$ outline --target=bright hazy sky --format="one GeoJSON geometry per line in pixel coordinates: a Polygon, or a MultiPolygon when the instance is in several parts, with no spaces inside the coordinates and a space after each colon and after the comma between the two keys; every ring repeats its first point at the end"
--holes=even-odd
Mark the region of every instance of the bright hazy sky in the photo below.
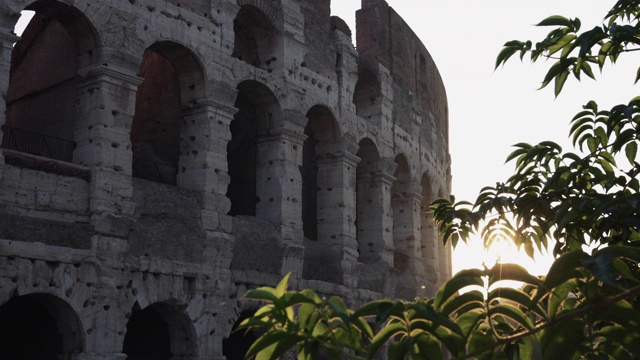
{"type": "MultiPolygon", "coordinates": [[[[503,44],[510,40],[540,40],[551,29],[537,28],[532,25],[550,15],[581,17],[583,29],[588,29],[598,24],[615,1],[600,0],[386,0],[407,22],[429,50],[441,74],[447,91],[450,113],[450,151],[452,158],[453,192],[457,198],[473,201],[482,187],[506,180],[512,169],[512,165],[503,165],[505,159],[512,150],[511,145],[520,142],[537,143],[544,140],[553,140],[566,147],[570,120],[589,100],[596,100],[603,107],[629,101],[634,95],[633,79],[635,75],[634,62],[627,61],[605,69],[603,78],[596,83],[588,78],[579,84],[570,77],[562,94],[555,101],[552,88],[537,90],[550,64],[544,63],[532,65],[525,59],[523,64],[515,58],[494,72],[495,59],[503,44]]],[[[456,249],[454,256],[454,272],[464,268],[481,266],[481,246],[477,240],[474,247],[456,249]]],[[[360,6],[360,0],[332,0],[332,12],[345,20],[350,26],[355,37],[355,12],[360,6]]],[[[503,255],[502,262],[520,262],[536,274],[545,274],[550,259],[540,259],[534,264],[525,257],[510,260],[503,255]]]]}
{"type": "MultiPolygon", "coordinates": [[[[552,89],[537,90],[549,64],[532,65],[525,59],[524,64],[514,59],[494,72],[495,58],[504,43],[510,40],[540,40],[549,30],[532,26],[550,14],[581,18],[584,30],[597,25],[614,1],[606,0],[386,0],[411,27],[426,46],[436,63],[446,86],[450,112],[450,152],[452,157],[453,191],[457,198],[473,201],[482,187],[506,179],[511,173],[512,166],[503,164],[513,144],[520,142],[536,143],[545,140],[555,141],[564,146],[569,145],[567,138],[569,121],[589,99],[598,101],[602,108],[630,100],[637,92],[632,83],[635,73],[634,62],[626,57],[614,67],[605,68],[603,78],[596,83],[588,79],[579,84],[571,77],[558,99],[554,99],[552,89]]],[[[459,246],[454,253],[453,266],[455,271],[465,268],[482,266],[482,246],[479,240],[469,246],[459,246]]],[[[332,0],[332,13],[341,17],[349,24],[355,37],[355,12],[360,6],[360,0],[332,0]]],[[[535,274],[544,274],[550,263],[549,257],[539,257],[535,264],[525,256],[511,257],[503,249],[502,262],[519,262],[535,274]]]]}

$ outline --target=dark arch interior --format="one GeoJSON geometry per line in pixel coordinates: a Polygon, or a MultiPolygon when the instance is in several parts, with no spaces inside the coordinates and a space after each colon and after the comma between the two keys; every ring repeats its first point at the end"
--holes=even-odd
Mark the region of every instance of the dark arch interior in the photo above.
{"type": "Polygon", "coordinates": [[[322,106],[313,106],[307,114],[308,121],[303,133],[307,136],[303,144],[302,165],[300,169],[302,181],[302,209],[303,231],[305,238],[316,241],[318,240],[318,172],[319,168],[318,161],[328,156],[330,152],[339,149],[339,133],[338,126],[331,112],[326,108],[322,106]]]}
{"type": "Polygon", "coordinates": [[[157,52],[148,50],[145,54],[141,65],[139,75],[145,79],[139,86],[136,98],[136,108],[131,133],[131,137],[133,156],[133,176],[140,178],[175,185],[177,169],[180,155],[180,133],[182,125],[180,106],[180,87],[174,66],[167,59],[157,52]]]}
{"type": "Polygon", "coordinates": [[[262,68],[267,66],[276,59],[271,56],[273,45],[275,29],[266,16],[256,7],[245,5],[240,10],[237,16],[234,20],[234,31],[235,35],[234,48],[232,56],[241,60],[252,66],[262,68]]]}
{"type": "Polygon", "coordinates": [[[168,325],[159,312],[152,306],[145,308],[144,310],[136,309],[136,305],[127,324],[127,332],[124,340],[123,349],[123,353],[127,354],[127,360],[169,360],[171,356],[170,334],[168,325]]]}
{"type": "Polygon", "coordinates": [[[241,322],[253,315],[256,311],[243,311],[240,315],[239,319],[235,322],[230,335],[228,338],[223,339],[223,354],[227,360],[244,360],[246,353],[259,336],[259,333],[255,331],[235,331],[241,322]]]}
{"type": "Polygon", "coordinates": [[[257,179],[261,176],[267,176],[263,172],[272,164],[258,163],[259,139],[264,137],[281,117],[279,104],[277,98],[267,87],[256,81],[245,81],[238,85],[238,94],[234,105],[238,110],[230,124],[231,138],[227,145],[227,161],[230,180],[226,195],[231,201],[231,207],[228,214],[232,216],[240,215],[257,216],[257,204],[261,201],[260,196],[257,192],[257,179]]]}
{"type": "Polygon", "coordinates": [[[69,29],[80,15],[65,12],[66,18],[54,12],[49,16],[40,11],[45,9],[38,10],[13,49],[11,59],[10,80],[6,95],[6,122],[3,128],[4,135],[2,147],[49,158],[71,162],[73,157],[74,126],[76,107],[75,99],[77,83],[76,79],[78,48],[75,36],[82,36],[78,33],[72,34],[69,29]]]}
{"type": "Polygon", "coordinates": [[[246,215],[255,216],[257,199],[256,188],[256,176],[258,129],[259,115],[258,110],[247,92],[240,90],[234,106],[239,109],[230,125],[232,138],[227,145],[227,157],[230,182],[227,191],[227,196],[231,201],[231,207],[228,214],[232,216],[239,215],[246,215]]]}
{"type": "Polygon", "coordinates": [[[58,360],[60,355],[64,354],[63,336],[59,333],[56,320],[48,310],[34,298],[22,296],[13,298],[0,307],[0,359],[15,360],[58,360]]]}
{"type": "Polygon", "coordinates": [[[361,70],[358,75],[358,81],[354,89],[353,102],[356,106],[356,114],[365,117],[370,117],[374,114],[376,109],[380,102],[381,92],[380,85],[374,74],[368,70],[361,70]]]}

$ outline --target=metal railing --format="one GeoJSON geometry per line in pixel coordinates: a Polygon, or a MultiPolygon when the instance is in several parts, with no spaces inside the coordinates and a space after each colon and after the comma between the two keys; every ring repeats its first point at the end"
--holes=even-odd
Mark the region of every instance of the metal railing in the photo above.
{"type": "Polygon", "coordinates": [[[177,167],[171,165],[134,157],[133,160],[133,176],[138,178],[172,185],[176,185],[176,181],[177,167]]]}
{"type": "Polygon", "coordinates": [[[13,150],[67,162],[72,162],[73,156],[73,151],[76,145],[73,141],[15,128],[7,126],[2,126],[3,139],[0,147],[13,150]]]}

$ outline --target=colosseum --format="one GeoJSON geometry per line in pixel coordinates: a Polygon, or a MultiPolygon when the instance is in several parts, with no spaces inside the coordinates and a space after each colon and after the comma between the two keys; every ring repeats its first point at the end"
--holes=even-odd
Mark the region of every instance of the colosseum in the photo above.
{"type": "Polygon", "coordinates": [[[421,208],[437,197],[450,194],[450,158],[448,148],[448,110],[444,85],[431,56],[413,31],[384,0],[363,0],[357,13],[355,39],[344,20],[331,15],[330,0],[1,0],[0,5],[0,124],[2,128],[0,156],[0,359],[58,360],[157,359],[162,360],[241,359],[254,336],[232,330],[259,305],[240,299],[247,289],[276,284],[286,273],[292,273],[291,288],[311,288],[325,296],[340,295],[352,306],[383,297],[406,299],[431,295],[451,274],[450,248],[442,246],[432,220],[421,208]],[[36,12],[21,36],[15,35],[15,25],[24,9],[36,12]]]}

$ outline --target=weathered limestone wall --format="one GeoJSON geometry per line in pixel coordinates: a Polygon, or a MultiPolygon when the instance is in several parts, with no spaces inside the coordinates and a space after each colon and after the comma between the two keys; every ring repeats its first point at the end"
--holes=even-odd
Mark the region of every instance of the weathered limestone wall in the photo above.
{"type": "Polygon", "coordinates": [[[0,140],[0,359],[18,354],[26,358],[102,359],[237,359],[251,340],[231,331],[241,318],[255,311],[258,304],[238,300],[249,288],[274,284],[291,272],[291,286],[344,297],[350,306],[381,297],[409,298],[432,295],[450,274],[450,249],[442,247],[431,219],[420,209],[435,198],[450,193],[447,112],[445,88],[428,51],[402,19],[382,0],[365,0],[357,16],[357,51],[352,44],[351,31],[341,19],[330,16],[330,0],[135,0],[68,0],[50,1],[7,0],[0,3],[0,126],[9,126],[0,140]],[[34,10],[36,15],[21,39],[11,33],[21,10],[34,10]],[[53,137],[72,145],[70,158],[55,160],[46,147],[57,143],[53,137]],[[24,146],[14,135],[33,131],[24,146]]]}

